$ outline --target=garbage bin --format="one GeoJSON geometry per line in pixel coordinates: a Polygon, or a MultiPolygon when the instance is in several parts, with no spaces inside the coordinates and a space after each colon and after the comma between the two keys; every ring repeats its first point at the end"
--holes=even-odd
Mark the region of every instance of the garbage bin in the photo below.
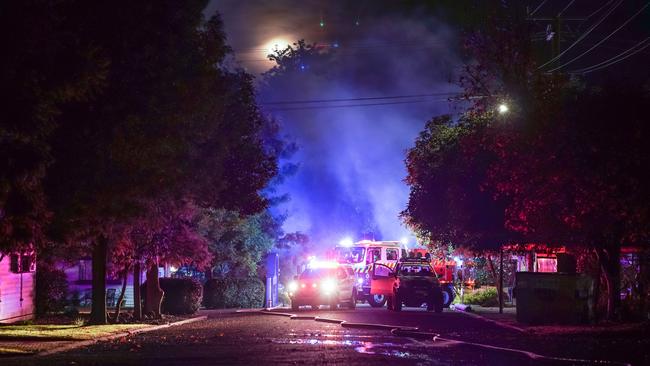
{"type": "Polygon", "coordinates": [[[590,308],[593,303],[593,280],[588,276],[577,274],[529,272],[516,272],[515,278],[516,315],[518,322],[533,324],[573,324],[589,322],[592,312],[590,308]]]}

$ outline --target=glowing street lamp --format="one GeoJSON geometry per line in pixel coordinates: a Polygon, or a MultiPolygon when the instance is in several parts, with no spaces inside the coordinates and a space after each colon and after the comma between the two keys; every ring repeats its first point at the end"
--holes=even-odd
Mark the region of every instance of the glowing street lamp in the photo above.
{"type": "Polygon", "coordinates": [[[499,113],[502,114],[504,114],[508,112],[509,110],[508,104],[502,103],[500,105],[499,103],[498,109],[497,107],[499,113]]]}

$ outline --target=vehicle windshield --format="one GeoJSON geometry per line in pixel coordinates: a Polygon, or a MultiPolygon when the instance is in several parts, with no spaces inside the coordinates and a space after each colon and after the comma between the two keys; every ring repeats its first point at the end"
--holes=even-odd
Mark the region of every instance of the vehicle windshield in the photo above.
{"type": "Polygon", "coordinates": [[[330,276],[332,276],[334,272],[334,270],[330,268],[308,268],[300,275],[300,279],[312,279],[330,276]]]}
{"type": "Polygon", "coordinates": [[[419,276],[430,277],[435,275],[429,265],[411,264],[405,264],[400,267],[400,275],[413,276],[419,276]]]}
{"type": "Polygon", "coordinates": [[[340,263],[358,263],[362,262],[364,258],[365,248],[363,247],[352,247],[348,248],[344,247],[335,247],[336,256],[336,260],[340,263]]]}

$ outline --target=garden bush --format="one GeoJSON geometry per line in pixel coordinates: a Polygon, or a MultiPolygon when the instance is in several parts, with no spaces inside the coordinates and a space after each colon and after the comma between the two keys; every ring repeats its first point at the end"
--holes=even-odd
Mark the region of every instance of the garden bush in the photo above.
{"type": "Polygon", "coordinates": [[[218,308],[254,308],[263,306],[265,287],[263,282],[257,278],[226,278],[212,279],[207,281],[204,286],[204,292],[203,303],[205,307],[213,309],[218,308]]]}
{"type": "Polygon", "coordinates": [[[161,309],[162,313],[175,315],[192,314],[198,310],[201,304],[202,296],[202,288],[201,284],[198,280],[191,278],[159,278],[160,286],[164,292],[161,309]]]}
{"type": "Polygon", "coordinates": [[[477,305],[484,306],[494,306],[498,305],[498,299],[497,292],[496,288],[492,287],[488,287],[488,288],[477,290],[471,293],[465,294],[463,300],[465,304],[477,305]]]}
{"type": "Polygon", "coordinates": [[[68,288],[68,284],[66,275],[64,271],[60,270],[49,264],[39,263],[35,276],[35,306],[37,315],[43,315],[49,313],[63,312],[67,303],[68,288]]]}

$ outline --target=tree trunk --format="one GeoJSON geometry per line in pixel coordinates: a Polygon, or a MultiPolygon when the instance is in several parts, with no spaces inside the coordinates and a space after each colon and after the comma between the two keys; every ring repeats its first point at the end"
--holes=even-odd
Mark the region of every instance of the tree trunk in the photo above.
{"type": "Polygon", "coordinates": [[[126,268],[124,272],[123,273],[123,281],[122,285],[121,292],[117,300],[116,308],[114,314],[114,322],[118,323],[119,316],[121,309],[121,305],[124,299],[127,285],[129,269],[131,268],[126,268]]]}
{"type": "Polygon", "coordinates": [[[601,286],[601,280],[603,275],[599,260],[599,255],[597,251],[593,251],[595,256],[597,265],[595,267],[594,279],[593,304],[593,311],[594,319],[600,319],[602,315],[601,309],[599,305],[600,304],[601,286]]]}
{"type": "Polygon", "coordinates": [[[615,321],[620,302],[620,249],[614,246],[607,249],[598,249],[597,254],[598,252],[599,263],[604,275],[607,288],[607,306],[606,319],[615,321]]]}
{"type": "Polygon", "coordinates": [[[134,303],[133,318],[136,320],[142,320],[142,311],[141,288],[141,265],[139,261],[136,261],[134,265],[133,272],[133,283],[134,303]]]}
{"type": "Polygon", "coordinates": [[[501,291],[497,272],[496,271],[495,267],[490,254],[488,254],[487,258],[488,268],[495,282],[495,285],[497,289],[497,293],[500,293],[501,291]]]}
{"type": "Polygon", "coordinates": [[[92,254],[92,300],[89,324],[100,325],[107,324],[106,293],[106,272],[107,250],[108,245],[107,240],[104,236],[100,236],[94,243],[92,254]]]}
{"type": "Polygon", "coordinates": [[[164,291],[160,288],[158,270],[158,265],[154,262],[148,270],[146,275],[147,279],[146,291],[145,308],[144,310],[145,314],[150,315],[156,319],[161,319],[161,305],[164,291]]]}

